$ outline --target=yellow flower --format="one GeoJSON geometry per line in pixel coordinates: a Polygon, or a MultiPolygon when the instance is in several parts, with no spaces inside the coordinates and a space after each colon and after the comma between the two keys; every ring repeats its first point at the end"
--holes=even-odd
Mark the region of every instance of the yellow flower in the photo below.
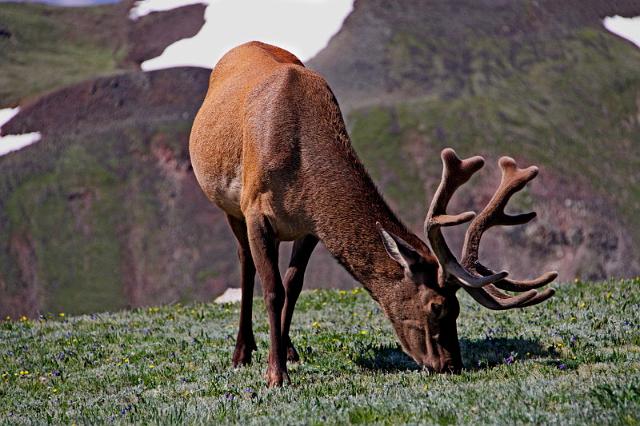
{"type": "Polygon", "coordinates": [[[28,370],[21,370],[19,373],[20,376],[26,376],[30,374],[28,370]]]}
{"type": "Polygon", "coordinates": [[[29,320],[28,319],[26,316],[22,315],[19,319],[21,322],[25,322],[29,320]]]}
{"type": "Polygon", "coordinates": [[[580,308],[584,308],[586,307],[586,303],[585,302],[581,302],[578,306],[580,308]]]}
{"type": "Polygon", "coordinates": [[[65,313],[64,312],[60,312],[59,315],[59,317],[63,318],[65,317],[65,313]]]}
{"type": "Polygon", "coordinates": [[[361,330],[360,333],[362,335],[367,335],[368,333],[368,331],[366,330],[361,330]]]}
{"type": "Polygon", "coordinates": [[[54,387],[52,390],[52,394],[53,392],[54,394],[58,392],[58,389],[54,387]]]}
{"type": "Polygon", "coordinates": [[[315,320],[312,324],[312,327],[315,328],[320,328],[320,323],[316,321],[315,320]]]}
{"type": "Polygon", "coordinates": [[[150,364],[149,367],[150,369],[154,369],[155,367],[155,365],[154,364],[150,364]]]}
{"type": "Polygon", "coordinates": [[[348,293],[344,290],[339,290],[338,294],[339,292],[339,296],[340,295],[342,296],[347,294],[348,293]]]}

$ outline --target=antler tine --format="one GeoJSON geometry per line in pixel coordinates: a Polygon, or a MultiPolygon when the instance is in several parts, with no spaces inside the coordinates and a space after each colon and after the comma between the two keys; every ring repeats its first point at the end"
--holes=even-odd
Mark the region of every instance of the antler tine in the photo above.
{"type": "Polygon", "coordinates": [[[441,156],[443,164],[443,170],[442,179],[430,206],[425,222],[425,232],[432,249],[438,260],[444,273],[442,278],[446,281],[453,279],[456,283],[466,287],[479,288],[507,277],[507,271],[480,277],[471,273],[461,266],[448,247],[441,231],[441,227],[457,225],[472,220],[475,216],[475,212],[467,212],[456,215],[448,215],[445,210],[452,196],[456,190],[470,179],[472,175],[484,165],[484,159],[478,156],[460,160],[453,149],[447,148],[442,151],[441,156]]]}
{"type": "Polygon", "coordinates": [[[470,225],[466,232],[463,250],[463,264],[468,268],[473,270],[478,258],[479,245],[483,233],[488,229],[497,225],[514,225],[527,223],[535,217],[537,213],[533,212],[513,216],[505,213],[504,209],[512,196],[538,175],[538,168],[534,166],[524,169],[518,169],[514,159],[507,157],[503,157],[498,161],[502,171],[501,183],[488,204],[470,225]]]}
{"type": "MultiPolygon", "coordinates": [[[[500,225],[514,225],[527,223],[536,216],[535,212],[516,215],[505,214],[504,209],[512,196],[523,188],[526,184],[537,176],[538,168],[534,166],[523,169],[518,168],[514,160],[509,157],[503,157],[498,161],[502,171],[501,183],[489,203],[471,223],[465,235],[462,264],[470,271],[485,276],[493,276],[494,272],[480,263],[478,259],[478,254],[481,237],[486,230],[493,226],[500,225]]],[[[547,299],[555,293],[554,289],[550,288],[540,293],[532,289],[548,284],[558,276],[557,272],[548,272],[535,279],[519,281],[507,279],[503,279],[490,286],[480,289],[467,289],[473,298],[490,309],[507,309],[534,305],[547,299]],[[513,296],[503,293],[500,289],[504,290],[526,292],[517,296],[513,296]]]]}
{"type": "MultiPolygon", "coordinates": [[[[558,274],[555,270],[550,272],[547,272],[534,279],[528,280],[519,280],[505,279],[496,283],[496,286],[504,290],[520,292],[541,287],[552,282],[557,278],[558,274]]],[[[495,272],[477,261],[476,262],[474,270],[481,275],[486,276],[493,275],[495,272]]]]}

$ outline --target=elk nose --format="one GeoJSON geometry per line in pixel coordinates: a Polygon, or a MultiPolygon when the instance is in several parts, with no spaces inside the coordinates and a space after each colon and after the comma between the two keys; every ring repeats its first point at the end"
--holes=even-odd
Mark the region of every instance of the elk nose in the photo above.
{"type": "Polygon", "coordinates": [[[429,368],[429,370],[439,373],[449,373],[456,374],[460,372],[463,367],[450,358],[443,358],[445,359],[440,359],[433,363],[429,368]]]}
{"type": "Polygon", "coordinates": [[[440,359],[435,359],[425,359],[421,364],[424,369],[431,372],[438,373],[459,373],[463,367],[457,363],[452,359],[448,358],[440,359]]]}

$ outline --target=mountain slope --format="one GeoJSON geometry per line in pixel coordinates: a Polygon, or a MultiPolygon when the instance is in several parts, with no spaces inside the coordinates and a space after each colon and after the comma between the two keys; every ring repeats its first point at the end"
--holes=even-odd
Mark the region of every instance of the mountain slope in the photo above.
{"type": "Polygon", "coordinates": [[[236,266],[225,258],[232,240],[222,216],[203,196],[191,172],[187,146],[191,123],[208,85],[209,69],[176,68],[148,73],[134,72],[89,81],[60,90],[27,107],[11,124],[13,129],[38,123],[43,134],[43,142],[0,158],[0,195],[0,312],[13,315],[32,314],[43,311],[89,312],[153,303],[196,299],[207,300],[222,291],[236,275],[236,266]]]}
{"type": "Polygon", "coordinates": [[[93,77],[121,70],[137,69],[141,62],[161,54],[165,47],[180,39],[195,35],[204,22],[204,5],[196,4],[165,12],[152,13],[134,21],[127,17],[133,1],[124,1],[113,5],[86,7],[58,7],[34,4],[3,3],[0,9],[0,102],[0,108],[18,104],[20,100],[93,77]]]}
{"type": "MultiPolygon", "coordinates": [[[[497,181],[495,160],[502,154],[512,155],[523,164],[540,164],[541,175],[524,196],[514,199],[516,208],[538,210],[539,218],[527,227],[491,232],[483,254],[494,265],[532,274],[543,268],[560,269],[562,279],[581,277],[632,276],[640,273],[640,221],[636,213],[640,206],[640,51],[631,44],[605,31],[600,18],[612,14],[631,16],[640,14],[639,2],[511,2],[492,0],[477,2],[408,1],[395,8],[383,0],[357,1],[342,29],[309,65],[326,76],[346,110],[353,143],[392,202],[418,231],[421,227],[427,204],[438,182],[440,167],[438,153],[444,146],[452,146],[463,156],[482,154],[491,160],[483,176],[472,182],[455,198],[453,208],[477,209],[488,200],[497,181]]],[[[461,241],[462,230],[452,232],[452,241],[461,241]]]]}
{"type": "MultiPolygon", "coordinates": [[[[439,150],[448,145],[463,155],[484,154],[489,165],[454,197],[451,211],[477,209],[489,199],[499,179],[495,161],[501,154],[513,155],[522,165],[540,164],[541,176],[510,204],[513,211],[536,209],[540,216],[528,226],[488,232],[480,255],[494,268],[509,268],[516,277],[532,276],[544,269],[559,269],[562,280],[640,274],[640,220],[635,213],[640,207],[640,54],[637,48],[602,29],[600,17],[610,13],[635,15],[635,2],[531,2],[517,1],[449,2],[358,0],[342,29],[309,65],[327,77],[341,103],[355,148],[394,208],[418,234],[440,175],[439,150]]],[[[190,170],[187,146],[192,119],[207,89],[208,70],[187,68],[145,73],[135,70],[138,64],[180,34],[161,31],[170,26],[172,11],[148,16],[130,25],[145,31],[126,30],[108,42],[99,62],[64,77],[63,69],[74,64],[75,41],[64,37],[56,46],[56,61],[40,62],[40,39],[8,54],[0,48],[0,66],[13,72],[0,75],[0,100],[21,99],[21,113],[3,128],[4,133],[42,131],[42,142],[0,159],[0,314],[16,316],[46,311],[87,312],[186,300],[205,300],[238,283],[235,242],[220,211],[205,200],[190,170]],[[31,70],[47,79],[22,83],[19,76],[31,70]]],[[[353,281],[321,247],[312,258],[307,274],[306,287],[353,286],[353,281]]],[[[12,21],[10,34],[19,34],[21,19],[39,19],[43,25],[59,25],[58,16],[23,13],[12,21]]],[[[464,228],[448,231],[450,246],[459,248],[464,228]]],[[[188,11],[182,35],[198,31],[188,11]]],[[[88,8],[88,16],[102,13],[100,8],[88,8]]],[[[284,265],[288,260],[285,246],[281,258],[284,265]]],[[[118,19],[128,19],[124,9],[118,19]]]]}

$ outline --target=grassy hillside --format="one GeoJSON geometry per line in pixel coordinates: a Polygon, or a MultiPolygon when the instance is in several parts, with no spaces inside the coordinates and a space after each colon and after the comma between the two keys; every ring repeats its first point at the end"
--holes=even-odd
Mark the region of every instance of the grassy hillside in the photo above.
{"type": "Polygon", "coordinates": [[[84,313],[188,300],[207,300],[223,291],[227,284],[220,277],[235,281],[237,262],[221,261],[234,243],[221,213],[208,202],[195,181],[188,158],[187,142],[192,120],[207,87],[209,70],[194,68],[174,68],[149,73],[133,72],[86,82],[60,90],[27,107],[11,124],[17,130],[39,124],[45,140],[18,152],[0,158],[0,312],[15,317],[23,314],[31,316],[50,310],[84,313]],[[65,126],[75,122],[72,132],[65,126]]]}
{"type": "MultiPolygon", "coordinates": [[[[495,171],[495,160],[502,155],[511,155],[524,164],[540,165],[542,173],[523,198],[515,199],[514,208],[534,208],[540,216],[533,224],[520,230],[496,231],[489,246],[516,248],[517,256],[508,256],[502,249],[485,253],[490,263],[532,274],[540,268],[558,269],[563,279],[578,277],[594,279],[611,276],[631,276],[640,273],[640,221],[636,213],[640,208],[640,49],[603,29],[602,17],[617,14],[629,16],[640,14],[638,2],[610,2],[595,0],[585,2],[473,1],[437,2],[405,1],[402,8],[388,9],[383,1],[357,1],[341,30],[309,65],[325,75],[345,109],[354,145],[390,199],[417,230],[421,228],[427,204],[440,176],[439,150],[450,145],[462,155],[486,155],[495,171]]],[[[498,177],[489,171],[463,189],[456,201],[458,209],[476,209],[489,199],[498,177]]]]}
{"type": "Polygon", "coordinates": [[[0,415],[9,425],[27,422],[80,423],[347,423],[363,423],[502,424],[525,423],[550,424],[639,424],[640,415],[640,279],[591,283],[574,283],[563,286],[554,298],[542,305],[518,311],[490,312],[463,296],[459,330],[466,371],[459,375],[430,375],[420,370],[398,349],[388,321],[364,291],[315,291],[302,294],[293,322],[292,336],[303,362],[289,367],[294,384],[283,389],[267,389],[264,384],[268,333],[263,304],[257,300],[255,328],[259,348],[252,367],[235,370],[229,367],[239,311],[238,305],[178,305],[70,318],[56,311],[39,320],[1,321],[0,325],[0,415]]]}
{"type": "Polygon", "coordinates": [[[203,23],[204,5],[187,6],[171,13],[156,13],[135,21],[129,20],[128,15],[132,1],[124,1],[116,4],[88,7],[59,7],[35,4],[13,3],[3,3],[0,10],[0,107],[18,104],[21,100],[77,82],[122,70],[136,68],[142,61],[159,55],[166,46],[177,40],[194,35],[203,23]]]}

